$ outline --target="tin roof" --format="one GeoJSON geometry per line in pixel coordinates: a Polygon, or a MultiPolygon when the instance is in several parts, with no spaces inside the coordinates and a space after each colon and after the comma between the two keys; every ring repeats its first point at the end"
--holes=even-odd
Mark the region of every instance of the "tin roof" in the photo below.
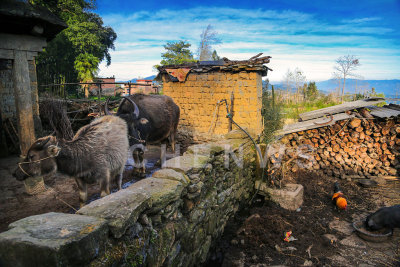
{"type": "Polygon", "coordinates": [[[400,106],[393,104],[386,105],[382,107],[372,106],[384,102],[385,98],[371,98],[369,99],[359,100],[351,102],[348,102],[338,105],[313,111],[300,114],[300,122],[285,125],[282,130],[276,132],[277,135],[283,135],[295,132],[318,128],[335,124],[338,121],[349,119],[355,117],[352,113],[352,115],[347,114],[346,111],[364,108],[364,107],[369,109],[372,116],[382,119],[390,118],[400,116],[400,106]]]}
{"type": "Polygon", "coordinates": [[[327,114],[335,114],[359,108],[371,106],[384,102],[386,100],[383,98],[369,98],[367,99],[359,100],[345,103],[329,107],[316,110],[300,114],[299,116],[302,122],[303,121],[304,121],[321,117],[327,114]]]}

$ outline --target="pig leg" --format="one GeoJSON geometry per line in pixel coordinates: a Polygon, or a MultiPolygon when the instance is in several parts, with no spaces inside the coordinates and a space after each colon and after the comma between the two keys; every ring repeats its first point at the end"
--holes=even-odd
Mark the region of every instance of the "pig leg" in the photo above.
{"type": "Polygon", "coordinates": [[[100,181],[101,195],[99,196],[103,197],[110,194],[110,171],[108,170],[106,170],[104,174],[103,180],[102,178],[100,181]]]}
{"type": "Polygon", "coordinates": [[[123,173],[125,167],[123,167],[119,173],[120,174],[116,174],[118,175],[117,182],[118,186],[118,190],[121,190],[122,189],[122,185],[123,173]]]}
{"type": "Polygon", "coordinates": [[[82,208],[86,203],[88,194],[87,193],[87,184],[83,180],[79,178],[75,178],[75,180],[78,186],[79,192],[80,208],[82,208]]]}

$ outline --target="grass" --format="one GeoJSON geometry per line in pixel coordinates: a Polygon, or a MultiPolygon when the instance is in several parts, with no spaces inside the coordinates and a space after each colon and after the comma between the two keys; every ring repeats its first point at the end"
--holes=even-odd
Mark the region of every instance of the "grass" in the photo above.
{"type": "Polygon", "coordinates": [[[308,101],[297,103],[283,103],[282,105],[282,109],[283,117],[286,119],[293,119],[297,120],[299,118],[299,114],[311,111],[328,107],[339,104],[338,102],[333,101],[333,100],[326,97],[322,97],[312,101],[308,101]]]}

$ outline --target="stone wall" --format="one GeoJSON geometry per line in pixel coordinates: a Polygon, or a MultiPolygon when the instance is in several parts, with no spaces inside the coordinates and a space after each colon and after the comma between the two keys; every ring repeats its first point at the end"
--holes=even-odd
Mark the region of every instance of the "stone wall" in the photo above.
{"type": "Polygon", "coordinates": [[[218,72],[196,73],[189,73],[185,82],[173,82],[169,79],[167,74],[162,75],[163,83],[163,93],[173,98],[181,110],[180,126],[185,127],[197,133],[206,133],[224,134],[228,132],[228,121],[225,105],[220,105],[217,113],[215,111],[217,102],[223,99],[227,99],[230,106],[231,93],[234,93],[233,119],[241,126],[250,129],[256,134],[260,134],[262,130],[261,104],[262,92],[262,78],[261,73],[244,71],[236,73],[216,71],[218,72]]]}
{"type": "Polygon", "coordinates": [[[7,118],[16,118],[16,113],[14,97],[13,79],[12,68],[12,59],[0,59],[0,98],[1,104],[0,106],[2,118],[3,120],[7,118]]]}
{"type": "Polygon", "coordinates": [[[238,131],[227,133],[225,141],[191,146],[183,156],[174,158],[166,162],[166,167],[154,173],[152,177],[141,180],[127,188],[95,201],[80,209],[77,214],[50,213],[29,217],[12,223],[8,231],[0,234],[0,266],[11,266],[177,266],[197,266],[206,261],[209,249],[215,240],[220,237],[229,218],[233,216],[241,204],[246,204],[254,192],[255,166],[255,151],[248,138],[238,131]]]}

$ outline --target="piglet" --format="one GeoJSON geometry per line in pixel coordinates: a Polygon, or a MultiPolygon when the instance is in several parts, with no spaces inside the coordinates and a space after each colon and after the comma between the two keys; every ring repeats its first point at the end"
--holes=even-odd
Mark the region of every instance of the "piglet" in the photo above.
{"type": "Polygon", "coordinates": [[[385,228],[393,229],[394,228],[400,228],[400,205],[394,205],[394,206],[382,208],[375,212],[367,216],[366,221],[365,221],[367,229],[372,230],[379,230],[385,228]]]}

